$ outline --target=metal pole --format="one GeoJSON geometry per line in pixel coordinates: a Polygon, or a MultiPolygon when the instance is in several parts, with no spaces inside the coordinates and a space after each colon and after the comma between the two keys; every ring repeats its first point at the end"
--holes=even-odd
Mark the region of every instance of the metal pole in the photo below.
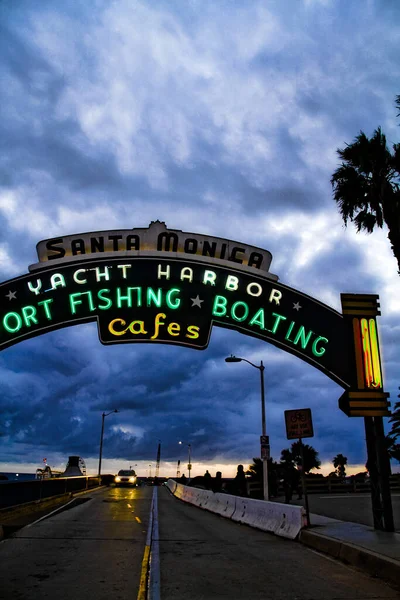
{"type": "Polygon", "coordinates": [[[102,424],[100,442],[99,461],[98,472],[99,484],[100,486],[101,480],[100,482],[101,474],[102,452],[103,444],[104,424],[105,417],[105,413],[103,411],[102,416],[102,424]]]}
{"type": "MultiPolygon", "coordinates": [[[[269,444],[269,442],[267,446],[263,451],[263,494],[264,500],[269,500],[268,473],[269,444]]],[[[262,427],[262,435],[266,437],[266,425],[265,402],[265,395],[264,376],[264,372],[265,368],[262,361],[261,361],[259,369],[260,370],[261,388],[262,427]]]]}
{"type": "Polygon", "coordinates": [[[375,415],[374,419],[377,454],[378,472],[381,495],[384,526],[384,530],[388,532],[395,532],[390,485],[390,461],[385,442],[385,436],[383,422],[383,418],[375,415]]]}
{"type": "Polygon", "coordinates": [[[300,446],[301,464],[302,471],[301,472],[301,484],[305,501],[306,518],[307,526],[310,526],[310,519],[309,506],[307,490],[305,473],[304,466],[304,455],[302,439],[300,437],[299,442],[300,446]]]}
{"type": "Polygon", "coordinates": [[[190,482],[191,478],[191,446],[192,445],[188,444],[188,472],[189,474],[188,478],[188,482],[190,482]]]}

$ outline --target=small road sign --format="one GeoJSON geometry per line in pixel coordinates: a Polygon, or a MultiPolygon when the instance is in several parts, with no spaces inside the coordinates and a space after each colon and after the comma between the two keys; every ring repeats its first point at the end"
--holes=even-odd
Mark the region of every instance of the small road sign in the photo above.
{"type": "Polygon", "coordinates": [[[311,410],[309,407],[304,409],[288,410],[285,411],[285,419],[287,439],[299,439],[307,437],[314,437],[311,410]]]}

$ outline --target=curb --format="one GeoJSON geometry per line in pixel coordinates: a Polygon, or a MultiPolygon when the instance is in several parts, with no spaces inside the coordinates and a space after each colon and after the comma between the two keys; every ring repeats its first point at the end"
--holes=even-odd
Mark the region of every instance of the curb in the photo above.
{"type": "Polygon", "coordinates": [[[307,530],[302,530],[299,535],[299,541],[303,544],[316,550],[329,555],[347,564],[349,564],[367,573],[372,577],[381,579],[398,587],[400,583],[399,575],[400,571],[400,562],[389,557],[386,557],[356,545],[349,543],[345,543],[340,540],[307,530]]]}

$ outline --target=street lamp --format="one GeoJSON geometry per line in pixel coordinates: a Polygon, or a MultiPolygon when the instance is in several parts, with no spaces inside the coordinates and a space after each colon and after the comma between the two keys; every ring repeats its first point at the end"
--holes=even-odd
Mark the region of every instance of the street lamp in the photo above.
{"type": "Polygon", "coordinates": [[[269,500],[268,479],[268,462],[270,451],[269,438],[266,434],[265,400],[264,373],[265,368],[262,361],[257,365],[244,358],[242,358],[232,355],[229,357],[225,358],[225,362],[230,363],[234,363],[244,361],[260,371],[261,391],[262,428],[261,445],[261,452],[263,463],[263,494],[264,500],[269,500]]]}
{"type": "Polygon", "coordinates": [[[99,483],[100,485],[101,471],[102,455],[103,443],[104,427],[104,423],[105,417],[113,413],[119,413],[118,409],[114,409],[114,410],[107,413],[103,412],[102,415],[102,423],[101,434],[100,443],[99,460],[98,473],[99,483]]]}
{"type": "MultiPolygon", "coordinates": [[[[191,444],[189,443],[187,444],[188,448],[188,483],[190,482],[191,478],[191,471],[192,467],[191,460],[191,444]]],[[[180,441],[177,443],[181,444],[184,442],[180,441]]]]}

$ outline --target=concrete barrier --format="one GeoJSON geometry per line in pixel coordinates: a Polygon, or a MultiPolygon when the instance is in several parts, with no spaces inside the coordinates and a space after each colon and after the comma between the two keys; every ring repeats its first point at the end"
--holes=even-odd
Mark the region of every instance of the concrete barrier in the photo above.
{"type": "Polygon", "coordinates": [[[229,495],[176,484],[173,480],[168,480],[167,486],[175,496],[184,501],[238,522],[291,539],[295,539],[305,525],[305,512],[303,507],[229,495]]]}

